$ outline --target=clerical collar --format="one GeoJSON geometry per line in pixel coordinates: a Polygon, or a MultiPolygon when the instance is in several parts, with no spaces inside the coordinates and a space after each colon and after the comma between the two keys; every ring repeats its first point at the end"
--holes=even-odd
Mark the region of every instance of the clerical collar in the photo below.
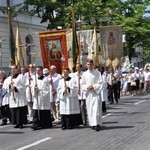
{"type": "Polygon", "coordinates": [[[16,77],[20,74],[16,73],[18,74],[13,75],[13,79],[18,78],[16,77]]]}
{"type": "Polygon", "coordinates": [[[70,81],[71,77],[68,77],[63,80],[67,81],[70,81]]]}
{"type": "Polygon", "coordinates": [[[95,69],[89,70],[90,69],[86,70],[89,72],[93,72],[94,70],[95,69]]]}
{"type": "Polygon", "coordinates": [[[51,76],[56,77],[57,77],[58,73],[55,73],[51,76]]]}
{"type": "Polygon", "coordinates": [[[38,76],[38,80],[43,80],[44,76],[42,75],[43,76],[38,76]]]}

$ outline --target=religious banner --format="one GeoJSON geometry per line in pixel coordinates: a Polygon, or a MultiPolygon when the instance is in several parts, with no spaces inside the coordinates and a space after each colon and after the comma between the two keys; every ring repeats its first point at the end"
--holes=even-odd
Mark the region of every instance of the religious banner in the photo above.
{"type": "Polygon", "coordinates": [[[116,59],[116,58],[120,59],[122,57],[123,53],[123,49],[122,34],[123,36],[122,31],[122,26],[101,26],[99,30],[100,30],[100,38],[99,43],[100,41],[100,46],[101,54],[105,61],[106,60],[108,59],[112,61],[116,59]]]}
{"type": "MultiPolygon", "coordinates": [[[[91,59],[90,58],[92,59],[93,54],[92,43],[93,34],[93,30],[84,30],[80,31],[77,31],[77,36],[78,42],[80,45],[80,62],[83,66],[84,69],[86,66],[87,59],[91,59]],[[80,37],[80,42],[79,39],[79,35],[80,37]]],[[[73,40],[72,37],[73,37],[72,34],[72,30],[67,30],[66,39],[67,37],[67,41],[68,57],[68,64],[70,69],[72,70],[73,66],[74,66],[73,63],[73,55],[72,51],[73,49],[72,45],[73,47],[72,40],[73,40]]],[[[79,61],[78,59],[77,63],[79,61]]]]}
{"type": "Polygon", "coordinates": [[[80,42],[79,40],[80,44],[80,61],[84,68],[85,66],[86,68],[87,59],[92,59],[93,57],[94,50],[92,48],[93,30],[84,30],[80,31],[77,31],[77,36],[78,38],[80,34],[80,42]]]}
{"type": "Polygon", "coordinates": [[[68,67],[68,55],[66,39],[66,30],[59,30],[55,31],[51,31],[43,32],[39,33],[39,35],[41,50],[42,58],[44,67],[46,68],[50,68],[51,65],[55,65],[57,68],[57,72],[61,74],[63,72],[63,68],[66,67],[68,67]]]}

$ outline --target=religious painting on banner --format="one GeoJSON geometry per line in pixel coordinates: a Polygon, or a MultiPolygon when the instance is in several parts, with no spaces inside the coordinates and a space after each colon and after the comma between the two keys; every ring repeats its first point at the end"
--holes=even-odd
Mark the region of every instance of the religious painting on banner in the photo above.
{"type": "Polygon", "coordinates": [[[66,30],[58,30],[56,31],[51,31],[43,32],[39,33],[39,35],[41,50],[42,58],[44,67],[49,69],[51,65],[55,65],[57,68],[57,72],[61,74],[63,72],[63,68],[66,67],[68,67],[68,53],[66,39],[66,30]]]}
{"type": "Polygon", "coordinates": [[[112,62],[112,61],[116,59],[116,58],[120,60],[123,54],[123,49],[122,34],[123,36],[122,31],[122,26],[103,26],[101,27],[100,28],[100,44],[101,54],[105,61],[108,59],[112,62]]]}

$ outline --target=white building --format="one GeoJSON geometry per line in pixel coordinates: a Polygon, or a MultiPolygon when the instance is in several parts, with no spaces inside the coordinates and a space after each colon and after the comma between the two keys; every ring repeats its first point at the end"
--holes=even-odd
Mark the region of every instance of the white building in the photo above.
{"type": "MultiPolygon", "coordinates": [[[[29,6],[26,12],[25,12],[21,14],[17,14],[17,16],[12,19],[12,23],[14,31],[14,36],[16,33],[16,25],[18,20],[20,31],[20,32],[22,43],[33,43],[36,45],[33,47],[28,48],[29,51],[35,50],[36,52],[36,57],[35,61],[36,65],[43,65],[41,55],[41,53],[39,41],[38,32],[42,32],[46,30],[47,30],[47,23],[40,23],[41,19],[35,15],[33,16],[31,16],[28,12],[32,7],[33,6],[29,6]]],[[[6,39],[2,42],[1,49],[1,59],[0,57],[2,64],[0,65],[4,70],[8,70],[9,65],[10,61],[9,46],[9,37],[8,20],[8,16],[0,11],[0,38],[6,39]]],[[[19,4],[23,5],[25,0],[9,0],[10,2],[10,7],[12,7],[19,4]]],[[[7,8],[7,0],[0,0],[0,8],[7,8]]],[[[32,55],[30,59],[31,63],[35,63],[33,61],[32,55]]],[[[25,58],[26,66],[27,64],[26,58],[25,58]]],[[[24,47],[25,53],[23,54],[26,54],[26,51],[24,47]]]]}

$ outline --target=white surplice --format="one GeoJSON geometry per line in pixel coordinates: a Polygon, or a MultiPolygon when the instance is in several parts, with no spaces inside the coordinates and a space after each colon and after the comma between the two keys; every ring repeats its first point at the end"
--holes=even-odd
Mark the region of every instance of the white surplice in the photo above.
{"type": "Polygon", "coordinates": [[[30,78],[31,78],[33,79],[29,81],[29,72],[27,72],[27,74],[26,72],[24,76],[26,83],[26,98],[27,102],[31,102],[32,98],[33,99],[30,87],[28,87],[32,84],[34,77],[35,79],[35,72],[31,73],[30,74],[30,78]],[[30,85],[29,86],[29,84],[30,84],[30,85]]]}
{"type": "Polygon", "coordinates": [[[49,102],[50,96],[49,83],[47,77],[43,77],[43,79],[38,79],[37,77],[35,82],[35,79],[34,78],[32,84],[31,89],[33,96],[33,109],[36,110],[50,110],[50,100],[49,102]],[[37,94],[34,89],[36,83],[37,83],[37,86],[39,90],[37,94]]]}
{"type": "Polygon", "coordinates": [[[105,71],[102,76],[102,79],[103,85],[102,89],[100,93],[102,102],[107,101],[108,97],[107,83],[107,78],[106,80],[107,76],[105,71]]]}
{"type": "Polygon", "coordinates": [[[15,78],[11,79],[11,78],[11,76],[10,76],[6,79],[7,83],[6,82],[5,88],[10,95],[10,100],[9,107],[12,108],[22,107],[27,105],[26,98],[26,86],[25,81],[21,74],[20,74],[15,78]],[[11,84],[11,80],[14,82],[14,86],[16,87],[17,91],[12,91],[9,87],[10,82],[11,84]]]}
{"type": "Polygon", "coordinates": [[[76,85],[75,80],[71,79],[68,81],[64,81],[64,79],[61,79],[59,82],[59,84],[57,90],[57,95],[59,99],[60,103],[60,114],[63,115],[78,114],[80,113],[79,103],[77,93],[77,83],[76,85]],[[64,93],[65,82],[66,82],[66,86],[69,87],[70,91],[68,90],[67,89],[67,93],[64,93]]]}
{"type": "Polygon", "coordinates": [[[96,69],[91,70],[93,71],[88,70],[85,72],[83,74],[81,79],[82,85],[83,90],[86,92],[86,99],[87,111],[89,123],[90,126],[94,126],[101,125],[102,123],[102,106],[100,96],[100,92],[102,88],[103,83],[102,82],[102,78],[100,72],[96,69]],[[94,89],[89,91],[88,89],[87,89],[89,85],[92,85],[94,89]]]}
{"type": "Polygon", "coordinates": [[[8,94],[6,87],[7,89],[7,83],[8,85],[7,81],[8,79],[7,77],[4,81],[2,88],[2,90],[0,90],[2,93],[1,97],[2,101],[1,105],[2,103],[2,106],[9,105],[9,101],[10,97],[9,92],[8,94]]]}
{"type": "MultiPolygon", "coordinates": [[[[73,73],[73,76],[72,76],[75,81],[77,83],[77,89],[79,85],[78,85],[80,83],[80,95],[78,94],[78,98],[79,100],[83,100],[83,99],[85,100],[86,99],[86,94],[85,94],[85,91],[83,91],[83,89],[82,89],[82,84],[81,84],[81,81],[79,81],[79,77],[78,77],[79,73],[78,72],[73,73]],[[78,82],[80,82],[78,83],[78,82]]],[[[83,73],[83,71],[80,72],[80,79],[83,73]]],[[[81,80],[81,79],[80,80],[81,80]]]]}

